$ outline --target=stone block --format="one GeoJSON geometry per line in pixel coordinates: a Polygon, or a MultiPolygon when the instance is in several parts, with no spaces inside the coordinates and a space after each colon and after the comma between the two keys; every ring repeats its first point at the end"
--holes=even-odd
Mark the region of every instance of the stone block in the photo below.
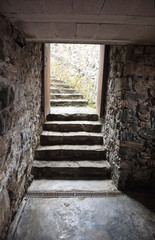
{"type": "Polygon", "coordinates": [[[130,90],[130,87],[127,79],[125,78],[123,78],[119,77],[121,78],[116,78],[114,82],[114,92],[125,90],[128,91],[130,90]]]}
{"type": "Polygon", "coordinates": [[[79,38],[84,37],[89,39],[90,38],[95,38],[96,35],[99,29],[99,24],[77,24],[77,26],[76,37],[79,38]]]}
{"type": "Polygon", "coordinates": [[[136,55],[142,55],[144,52],[144,46],[136,46],[135,45],[133,54],[136,55]]]}
{"type": "Polygon", "coordinates": [[[45,9],[46,9],[46,13],[59,14],[72,13],[73,11],[73,5],[72,0],[56,0],[50,1],[51,0],[47,1],[44,5],[45,9]]]}
{"type": "Polygon", "coordinates": [[[14,99],[14,94],[15,96],[14,92],[13,87],[8,86],[1,83],[0,86],[0,109],[3,109],[7,107],[12,103],[13,103],[14,99]]]}
{"type": "Polygon", "coordinates": [[[155,58],[154,54],[150,54],[152,55],[145,55],[145,58],[143,55],[144,60],[146,65],[150,66],[155,67],[155,58]]]}
{"type": "MultiPolygon", "coordinates": [[[[44,38],[45,39],[50,39],[55,37],[55,35],[53,23],[49,22],[45,23],[36,22],[34,23],[23,23],[21,27],[20,28],[24,33],[24,37],[29,38],[31,38],[35,40],[44,38]],[[31,30],[31,29],[33,29],[33,36],[31,30]],[[40,29],[40,31],[37,30],[40,29]]],[[[31,72],[33,75],[33,69],[35,69],[35,65],[34,63],[34,68],[31,69],[32,72],[31,72]]],[[[36,70],[37,72],[37,69],[36,70]]]]}
{"type": "Polygon", "coordinates": [[[25,129],[21,131],[20,134],[21,142],[20,140],[21,145],[21,149],[22,149],[29,143],[30,139],[30,130],[29,129],[25,129]]]}
{"type": "Polygon", "coordinates": [[[125,130],[121,132],[120,136],[120,140],[125,141],[131,141],[133,137],[133,133],[128,130],[125,129],[125,130]]]}
{"type": "Polygon", "coordinates": [[[152,129],[155,129],[155,111],[152,110],[150,114],[151,126],[152,129]]]}
{"type": "Polygon", "coordinates": [[[3,111],[0,115],[0,136],[2,135],[10,129],[12,124],[12,119],[9,111],[3,111]]]}
{"type": "Polygon", "coordinates": [[[122,122],[135,123],[137,122],[137,117],[136,112],[132,109],[125,109],[122,111],[121,120],[122,122]]]}
{"type": "Polygon", "coordinates": [[[155,46],[145,46],[145,53],[150,54],[155,54],[155,46]]]}
{"type": "Polygon", "coordinates": [[[142,129],[138,132],[139,136],[146,140],[151,141],[155,140],[155,129],[144,128],[142,129]]]}
{"type": "Polygon", "coordinates": [[[10,202],[8,192],[6,189],[3,189],[0,193],[0,230],[1,236],[0,234],[1,239],[6,239],[7,230],[6,225],[11,221],[10,214],[10,202]]]}
{"type": "Polygon", "coordinates": [[[150,121],[150,112],[148,110],[148,106],[146,106],[138,104],[137,107],[137,116],[139,120],[144,121],[150,121]]]}
{"type": "Polygon", "coordinates": [[[56,36],[56,38],[74,38],[75,36],[76,25],[73,23],[54,23],[55,30],[56,36]]]}
{"type": "Polygon", "coordinates": [[[89,14],[93,15],[100,14],[102,9],[103,3],[103,1],[101,0],[84,0],[86,1],[80,0],[73,0],[73,12],[76,14],[89,14]]]}

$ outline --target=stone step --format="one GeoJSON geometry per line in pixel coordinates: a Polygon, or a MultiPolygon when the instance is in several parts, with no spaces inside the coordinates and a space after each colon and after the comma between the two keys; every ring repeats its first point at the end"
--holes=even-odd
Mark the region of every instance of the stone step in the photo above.
{"type": "Polygon", "coordinates": [[[96,121],[48,121],[44,123],[43,129],[49,131],[67,132],[72,131],[79,131],[96,132],[101,132],[101,130],[102,126],[100,122],[96,121]]]}
{"type": "Polygon", "coordinates": [[[110,177],[111,171],[109,163],[106,161],[56,161],[35,161],[33,162],[32,175],[33,173],[35,179],[64,179],[62,180],[69,179],[94,179],[109,179],[110,177]]]}
{"type": "Polygon", "coordinates": [[[78,121],[97,121],[98,119],[98,115],[96,114],[91,114],[85,113],[87,114],[81,113],[72,113],[74,114],[68,113],[70,114],[66,113],[59,114],[57,113],[58,114],[51,113],[53,114],[48,114],[46,118],[47,118],[47,121],[75,121],[73,120],[78,121]]]}
{"type": "Polygon", "coordinates": [[[82,160],[88,159],[91,160],[102,160],[106,159],[106,153],[102,145],[97,145],[93,146],[89,145],[56,145],[52,146],[39,146],[36,151],[35,154],[35,159],[40,160],[45,160],[50,161],[55,159],[58,160],[82,160]]]}
{"type": "Polygon", "coordinates": [[[51,99],[83,99],[83,95],[75,93],[73,94],[67,94],[69,93],[65,94],[67,93],[59,94],[55,94],[53,93],[50,95],[51,99]]]}
{"type": "Polygon", "coordinates": [[[63,88],[70,88],[70,85],[63,83],[50,83],[50,84],[51,87],[60,88],[58,89],[63,88]]]}
{"type": "Polygon", "coordinates": [[[76,93],[76,90],[71,88],[58,88],[50,87],[51,94],[52,93],[76,93]]]}
{"type": "Polygon", "coordinates": [[[43,131],[40,138],[40,144],[44,146],[49,145],[68,145],[66,144],[75,145],[96,145],[103,144],[103,137],[102,133],[98,133],[82,132],[57,132],[47,131],[43,131]]]}
{"type": "Polygon", "coordinates": [[[50,83],[55,83],[62,84],[60,83],[64,84],[66,82],[64,80],[60,79],[50,79],[50,83]]]}
{"type": "Polygon", "coordinates": [[[50,81],[53,82],[53,81],[64,82],[64,80],[60,79],[59,79],[56,77],[50,77],[50,81]]]}
{"type": "Polygon", "coordinates": [[[50,105],[53,106],[87,106],[88,102],[85,100],[81,99],[80,101],[80,99],[74,100],[76,99],[58,99],[60,100],[56,99],[57,100],[53,99],[51,100],[50,101],[50,105]]]}
{"type": "Polygon", "coordinates": [[[43,180],[35,180],[33,181],[28,189],[28,194],[31,193],[50,193],[55,192],[53,193],[62,192],[67,192],[72,193],[70,192],[76,193],[74,192],[80,193],[84,192],[84,193],[88,192],[88,193],[92,192],[97,193],[101,192],[103,193],[105,192],[106,194],[111,192],[116,193],[120,193],[117,189],[112,180],[106,179],[108,180],[95,180],[93,179],[92,181],[88,180],[46,180],[41,179],[43,180]]]}

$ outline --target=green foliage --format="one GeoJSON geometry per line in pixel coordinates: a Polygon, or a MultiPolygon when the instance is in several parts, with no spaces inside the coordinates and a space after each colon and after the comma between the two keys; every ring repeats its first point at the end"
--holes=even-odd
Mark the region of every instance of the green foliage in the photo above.
{"type": "Polygon", "coordinates": [[[84,75],[80,70],[75,68],[73,65],[64,63],[57,59],[52,59],[51,70],[51,75],[52,77],[56,77],[57,79],[61,79],[63,80],[72,87],[76,89],[77,91],[83,95],[86,100],[88,100],[89,106],[93,108],[96,108],[96,95],[94,98],[96,85],[94,82],[94,79],[91,79],[91,77],[84,75]]]}

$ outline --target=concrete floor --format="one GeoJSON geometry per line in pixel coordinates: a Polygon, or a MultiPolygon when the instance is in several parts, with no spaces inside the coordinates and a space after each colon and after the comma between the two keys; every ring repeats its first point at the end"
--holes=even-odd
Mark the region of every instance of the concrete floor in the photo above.
{"type": "MultiPolygon", "coordinates": [[[[151,240],[155,239],[152,234],[155,232],[155,200],[152,195],[141,193],[134,193],[130,194],[126,194],[111,196],[104,196],[101,198],[80,197],[64,198],[42,198],[40,197],[36,198],[29,196],[28,199],[23,201],[23,206],[17,215],[16,220],[13,225],[14,227],[11,238],[8,237],[9,240],[151,240]]],[[[49,187],[52,182],[48,183],[48,191],[55,190],[55,189],[67,191],[74,190],[79,190],[79,183],[73,181],[69,187],[69,180],[64,183],[56,181],[57,188],[53,187],[49,187]]],[[[46,188],[46,183],[43,181],[39,184],[35,182],[30,188],[30,192],[41,191],[46,188]],[[39,186],[36,189],[35,186],[39,186]]],[[[91,184],[83,181],[83,186],[81,190],[86,191],[91,190],[91,184]],[[89,188],[85,186],[89,184],[89,188]]],[[[97,187],[97,182],[92,184],[92,192],[99,191],[101,188],[102,182],[99,183],[97,188],[95,188],[95,183],[97,187]]],[[[114,190],[109,182],[110,190],[114,190]]],[[[107,190],[107,185],[106,183],[105,190],[107,190]]]]}

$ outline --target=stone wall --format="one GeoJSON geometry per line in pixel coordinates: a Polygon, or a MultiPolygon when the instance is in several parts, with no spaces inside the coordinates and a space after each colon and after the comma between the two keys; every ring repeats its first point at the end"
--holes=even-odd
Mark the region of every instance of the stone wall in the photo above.
{"type": "Polygon", "coordinates": [[[35,148],[38,143],[41,130],[41,124],[43,120],[41,109],[41,88],[42,82],[41,78],[42,72],[42,44],[36,44],[26,43],[26,48],[22,48],[16,43],[16,39],[24,44],[24,40],[19,31],[14,28],[5,18],[0,17],[0,239],[4,239],[10,222],[13,217],[26,190],[29,177],[32,165],[33,153],[35,148]]]}
{"type": "Polygon", "coordinates": [[[128,187],[129,188],[149,186],[153,186],[155,183],[155,160],[153,153],[155,134],[155,91],[154,87],[155,83],[155,46],[110,46],[109,63],[109,70],[108,83],[107,102],[104,129],[104,141],[108,151],[109,160],[113,169],[113,178],[116,184],[120,188],[128,187]]]}

